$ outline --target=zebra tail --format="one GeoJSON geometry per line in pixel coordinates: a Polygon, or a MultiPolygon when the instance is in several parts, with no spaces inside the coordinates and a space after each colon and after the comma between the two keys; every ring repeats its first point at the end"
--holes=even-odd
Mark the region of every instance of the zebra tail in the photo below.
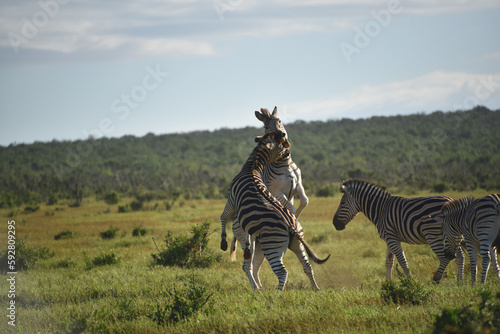
{"type": "Polygon", "coordinates": [[[231,243],[230,252],[230,256],[232,262],[236,261],[236,251],[237,241],[236,237],[233,237],[231,243]]]}
{"type": "Polygon", "coordinates": [[[325,262],[330,258],[330,254],[324,259],[323,260],[318,257],[315,253],[310,245],[302,238],[298,239],[301,241],[308,255],[315,263],[320,264],[324,263],[325,262]]]}

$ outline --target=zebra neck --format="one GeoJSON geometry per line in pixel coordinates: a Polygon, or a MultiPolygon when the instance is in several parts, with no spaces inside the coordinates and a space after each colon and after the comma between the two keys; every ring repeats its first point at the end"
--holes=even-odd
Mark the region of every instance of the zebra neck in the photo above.
{"type": "Polygon", "coordinates": [[[272,163],[271,164],[273,168],[282,168],[287,167],[293,163],[291,159],[290,154],[287,158],[278,160],[272,163]]]}
{"type": "Polygon", "coordinates": [[[375,189],[373,192],[369,190],[358,197],[357,201],[360,207],[360,211],[373,223],[377,225],[379,221],[379,217],[382,216],[381,211],[383,211],[388,202],[392,197],[389,193],[379,189],[375,189]]]}

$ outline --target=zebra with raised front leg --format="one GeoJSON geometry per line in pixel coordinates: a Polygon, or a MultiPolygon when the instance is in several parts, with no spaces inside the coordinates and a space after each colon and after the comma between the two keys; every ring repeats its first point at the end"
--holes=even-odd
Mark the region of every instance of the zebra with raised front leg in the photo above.
{"type": "Polygon", "coordinates": [[[303,232],[298,222],[290,211],[275,199],[261,179],[265,164],[275,161],[278,157],[289,152],[279,143],[284,141],[284,133],[279,133],[267,134],[262,137],[257,137],[258,144],[239,173],[233,180],[229,188],[227,202],[221,218],[222,231],[221,236],[221,246],[225,243],[227,248],[225,228],[228,221],[235,218],[247,234],[259,238],[262,253],[271,266],[279,281],[278,290],[284,290],[288,274],[283,264],[283,257],[288,247],[296,254],[303,266],[304,271],[311,281],[313,288],[319,289],[315,281],[314,274],[307,256],[311,257],[315,263],[324,263],[329,257],[323,260],[319,259],[310,246],[305,242],[303,232]]]}
{"type": "Polygon", "coordinates": [[[460,241],[463,235],[470,261],[471,275],[471,284],[476,283],[477,269],[477,257],[479,252],[482,258],[482,265],[483,269],[481,279],[481,284],[486,281],[488,271],[491,263],[495,271],[498,278],[500,279],[500,272],[497,260],[497,250],[500,245],[500,199],[499,194],[492,194],[476,200],[470,196],[466,196],[448,203],[442,207],[441,211],[434,219],[443,223],[443,229],[446,247],[445,253],[448,258],[452,259],[457,255],[457,265],[459,265],[459,271],[458,279],[463,280],[463,255],[460,246],[460,241]],[[460,256],[462,259],[460,265],[460,256]]]}
{"type": "MultiPolygon", "coordinates": [[[[291,153],[288,156],[284,156],[272,163],[265,165],[263,175],[264,182],[276,199],[298,218],[303,209],[306,207],[309,201],[302,184],[301,171],[291,159],[291,153]],[[300,204],[297,211],[293,205],[294,197],[300,198],[300,204]]],[[[244,246],[247,239],[247,235],[241,227],[238,221],[234,221],[233,226],[233,238],[231,243],[230,254],[232,261],[236,261],[236,247],[238,240],[245,255],[242,268],[248,277],[251,285],[258,288],[262,287],[259,276],[260,268],[264,260],[259,241],[251,237],[249,247],[244,246]]],[[[256,118],[262,122],[266,133],[278,131],[285,133],[285,141],[288,141],[287,132],[278,116],[279,112],[276,106],[271,114],[267,109],[263,108],[259,111],[255,111],[256,118]]]]}
{"type": "Polygon", "coordinates": [[[387,243],[386,272],[386,280],[390,281],[395,255],[406,276],[410,275],[408,265],[400,242],[412,244],[429,244],[431,248],[438,257],[440,264],[433,278],[434,282],[439,282],[450,260],[445,256],[444,247],[444,237],[442,233],[442,224],[429,217],[437,214],[443,205],[452,200],[446,196],[435,196],[415,198],[407,198],[392,196],[385,188],[366,181],[355,179],[350,179],[342,183],[341,190],[344,194],[333,219],[333,224],[337,230],[343,230],[348,223],[361,211],[377,228],[379,236],[387,243]]]}

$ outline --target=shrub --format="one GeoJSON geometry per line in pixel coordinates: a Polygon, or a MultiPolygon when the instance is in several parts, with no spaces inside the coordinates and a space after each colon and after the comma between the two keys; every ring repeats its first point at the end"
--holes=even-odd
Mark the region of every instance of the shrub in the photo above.
{"type": "Polygon", "coordinates": [[[143,202],[141,201],[134,201],[130,203],[130,207],[132,211],[138,211],[142,209],[143,207],[143,202]]]}
{"type": "Polygon", "coordinates": [[[394,280],[387,282],[382,283],[381,296],[384,301],[388,303],[392,302],[398,304],[404,304],[409,303],[414,305],[418,305],[428,300],[430,293],[430,291],[426,288],[414,278],[411,276],[403,276],[398,279],[401,281],[397,284],[394,280]]]}
{"type": "Polygon", "coordinates": [[[25,207],[24,212],[26,214],[32,213],[37,211],[41,208],[38,206],[31,206],[29,205],[25,207]]]}
{"type": "Polygon", "coordinates": [[[94,267],[99,266],[112,265],[118,263],[120,260],[114,252],[114,251],[109,252],[111,253],[102,253],[98,256],[92,259],[89,257],[85,255],[85,260],[86,268],[90,270],[94,267]]]}
{"type": "Polygon", "coordinates": [[[131,212],[131,210],[129,206],[127,205],[123,206],[118,206],[118,212],[120,213],[124,213],[131,212]]]}
{"type": "Polygon", "coordinates": [[[191,279],[187,283],[183,282],[184,286],[178,289],[176,288],[171,288],[164,292],[163,296],[170,299],[163,307],[160,303],[156,303],[155,310],[147,316],[161,326],[170,323],[177,323],[194,315],[202,313],[209,314],[214,311],[212,307],[204,307],[210,304],[210,299],[213,294],[208,292],[206,287],[198,282],[193,274],[191,279]]]}
{"type": "Polygon", "coordinates": [[[437,316],[434,324],[433,333],[500,333],[500,293],[499,291],[493,299],[493,294],[488,290],[483,290],[478,293],[481,299],[477,305],[470,304],[462,308],[444,309],[437,316]]]}
{"type": "Polygon", "coordinates": [[[119,195],[115,190],[104,195],[104,199],[105,203],[110,204],[108,205],[113,205],[118,203],[119,201],[119,195]]]}
{"type": "Polygon", "coordinates": [[[197,224],[191,226],[191,236],[183,235],[175,236],[174,237],[170,230],[165,237],[166,248],[157,254],[152,254],[153,259],[156,264],[167,266],[192,267],[209,267],[216,259],[216,255],[207,247],[210,233],[209,234],[210,222],[204,222],[201,226],[195,225],[197,224]]]}
{"type": "Polygon", "coordinates": [[[103,232],[100,232],[101,237],[104,239],[111,239],[115,237],[116,236],[116,232],[120,229],[115,227],[114,227],[110,225],[110,229],[103,232]]]}
{"type": "Polygon", "coordinates": [[[54,239],[56,240],[65,239],[70,239],[75,237],[79,234],[78,233],[68,230],[64,230],[66,231],[62,231],[55,235],[54,239]]]}
{"type": "MultiPolygon", "coordinates": [[[[16,243],[15,254],[15,271],[19,271],[28,269],[32,269],[37,263],[40,260],[48,259],[53,257],[55,254],[45,247],[27,247],[26,242],[27,237],[19,238],[16,243]]],[[[13,269],[8,267],[9,255],[8,250],[5,250],[0,257],[0,271],[5,272],[14,271],[13,269]]]]}
{"type": "Polygon", "coordinates": [[[144,236],[147,232],[146,228],[145,228],[141,226],[135,226],[132,233],[133,236],[144,236]]]}

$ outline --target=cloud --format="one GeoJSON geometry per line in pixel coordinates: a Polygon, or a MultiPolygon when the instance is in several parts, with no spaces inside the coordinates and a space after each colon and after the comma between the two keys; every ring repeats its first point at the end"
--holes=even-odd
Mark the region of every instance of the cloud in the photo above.
{"type": "Polygon", "coordinates": [[[355,88],[343,95],[321,100],[307,101],[298,102],[287,106],[287,110],[295,110],[297,116],[300,112],[300,119],[318,119],[347,117],[348,118],[362,118],[372,114],[387,115],[413,113],[420,110],[431,111],[440,109],[444,111],[469,109],[477,105],[487,105],[493,101],[492,105],[498,106],[500,102],[500,73],[494,74],[472,74],[468,73],[435,71],[431,73],[404,81],[392,82],[380,85],[363,85],[355,88]]]}
{"type": "MultiPolygon", "coordinates": [[[[1,2],[0,7],[2,14],[0,21],[0,35],[9,37],[0,40],[0,47],[11,50],[17,54],[24,51],[40,51],[58,55],[68,60],[97,59],[101,57],[108,59],[197,56],[204,57],[220,54],[216,46],[218,41],[249,37],[284,36],[313,33],[329,33],[351,29],[371,17],[372,12],[386,9],[392,1],[386,0],[371,1],[367,0],[314,0],[305,2],[297,0],[164,0],[124,1],[112,0],[104,2],[90,0],[85,2],[56,0],[26,1],[19,0],[15,2],[1,2]]],[[[472,1],[402,0],[398,2],[406,14],[429,15],[446,12],[468,11],[500,6],[499,2],[484,0],[472,1]]],[[[3,60],[11,58],[3,56],[3,60]]]]}

